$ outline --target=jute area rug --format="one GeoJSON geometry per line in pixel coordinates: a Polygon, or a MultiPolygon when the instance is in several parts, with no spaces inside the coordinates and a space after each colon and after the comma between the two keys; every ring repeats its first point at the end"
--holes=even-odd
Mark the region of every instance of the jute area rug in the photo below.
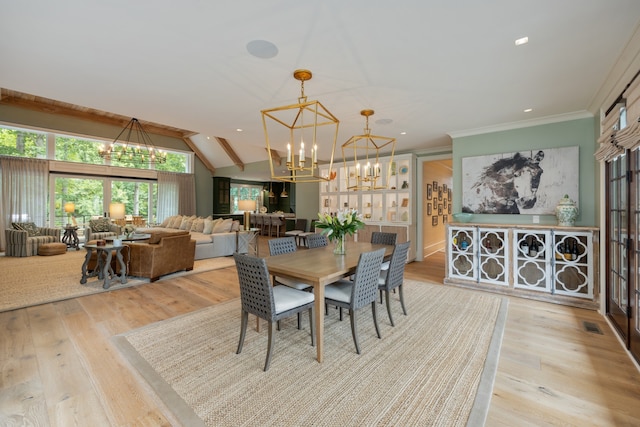
{"type": "MultiPolygon", "coordinates": [[[[108,290],[102,288],[103,282],[96,277],[88,279],[85,285],[80,284],[81,275],[81,268],[85,258],[86,251],[82,249],[78,251],[68,251],[66,254],[51,256],[13,257],[0,256],[0,312],[92,294],[108,291],[149,283],[149,279],[144,278],[128,277],[127,284],[121,284],[119,279],[113,279],[108,290]]],[[[195,261],[193,271],[188,272],[184,271],[161,277],[160,280],[195,273],[217,269],[235,265],[232,257],[221,257],[195,261]]]]}
{"type": "Polygon", "coordinates": [[[295,317],[282,322],[282,330],[278,331],[270,370],[262,372],[267,348],[267,332],[264,321],[260,332],[256,332],[252,315],[242,353],[235,355],[240,327],[240,303],[237,299],[140,328],[113,338],[120,351],[164,403],[173,422],[188,426],[356,426],[446,426],[483,425],[489,405],[506,316],[507,300],[496,296],[414,281],[406,281],[405,288],[408,316],[403,316],[397,297],[393,302],[395,327],[390,326],[384,305],[377,305],[382,339],[376,337],[370,309],[358,310],[358,321],[361,355],[355,353],[348,316],[341,323],[335,308],[325,318],[324,363],[316,362],[316,350],[310,343],[308,316],[304,315],[303,330],[297,330],[295,317]]]}

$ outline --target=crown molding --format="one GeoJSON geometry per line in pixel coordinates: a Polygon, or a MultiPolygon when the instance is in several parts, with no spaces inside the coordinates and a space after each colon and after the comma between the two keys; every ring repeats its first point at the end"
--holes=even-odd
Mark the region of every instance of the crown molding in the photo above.
{"type": "Polygon", "coordinates": [[[591,112],[584,110],[575,112],[561,114],[522,121],[500,124],[484,127],[466,130],[448,132],[448,135],[453,139],[464,137],[510,130],[530,127],[573,120],[588,118],[593,118],[594,116],[591,112]]]}

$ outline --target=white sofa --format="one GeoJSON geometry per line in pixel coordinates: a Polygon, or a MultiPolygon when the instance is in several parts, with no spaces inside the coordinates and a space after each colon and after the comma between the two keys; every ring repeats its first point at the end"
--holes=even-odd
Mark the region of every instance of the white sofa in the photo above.
{"type": "Polygon", "coordinates": [[[246,253],[248,245],[248,235],[245,233],[238,233],[239,227],[239,223],[230,219],[224,220],[212,220],[211,218],[189,217],[178,215],[167,219],[161,225],[152,227],[142,228],[137,228],[135,233],[150,233],[160,231],[172,232],[188,229],[191,235],[191,239],[196,241],[195,255],[194,260],[218,257],[231,256],[236,250],[238,244],[240,253],[246,253]],[[211,228],[204,228],[200,227],[200,220],[213,223],[211,228]],[[211,229],[211,233],[208,233],[209,229],[211,229]],[[226,221],[223,225],[222,221],[226,221]]]}

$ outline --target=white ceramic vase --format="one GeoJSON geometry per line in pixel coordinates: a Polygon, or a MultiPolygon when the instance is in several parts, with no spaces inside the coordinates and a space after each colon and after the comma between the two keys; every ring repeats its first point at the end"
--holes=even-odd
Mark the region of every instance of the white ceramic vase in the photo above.
{"type": "Polygon", "coordinates": [[[578,209],[575,202],[570,199],[568,195],[565,195],[558,204],[555,209],[557,220],[559,226],[574,226],[576,219],[578,215],[578,209]]]}

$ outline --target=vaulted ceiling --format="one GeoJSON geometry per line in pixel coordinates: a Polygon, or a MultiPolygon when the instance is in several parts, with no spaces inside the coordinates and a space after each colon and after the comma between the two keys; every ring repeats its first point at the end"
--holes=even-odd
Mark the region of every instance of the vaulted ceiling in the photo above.
{"type": "MultiPolygon", "coordinates": [[[[639,48],[640,1],[634,0],[541,0],[537,1],[411,0],[392,2],[379,0],[271,1],[107,1],[67,0],[60,2],[35,0],[5,2],[2,9],[3,22],[0,28],[0,87],[94,110],[156,123],[181,132],[208,164],[215,168],[267,160],[260,110],[295,103],[301,86],[292,76],[293,70],[304,67],[313,71],[313,79],[304,84],[307,97],[321,101],[340,121],[339,143],[363,132],[362,108],[375,109],[370,125],[375,134],[398,138],[397,151],[427,151],[450,146],[451,136],[477,132],[492,128],[594,114],[629,82],[640,67],[639,48]],[[230,156],[220,141],[224,140],[238,157],[230,156]],[[527,36],[530,42],[516,47],[515,40],[527,36]]],[[[320,148],[319,159],[327,159],[330,150],[320,148]]],[[[276,149],[284,156],[285,146],[276,149]]]]}

